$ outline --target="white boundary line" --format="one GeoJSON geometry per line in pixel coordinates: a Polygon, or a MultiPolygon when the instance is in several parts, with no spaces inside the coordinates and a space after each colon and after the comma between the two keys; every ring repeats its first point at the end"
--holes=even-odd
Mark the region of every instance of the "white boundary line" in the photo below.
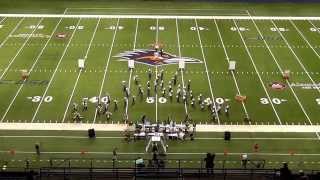
{"type": "MultiPolygon", "coordinates": [[[[4,136],[0,136],[0,138],[26,138],[24,139],[31,138],[49,138],[68,139],[88,139],[88,136],[59,136],[41,135],[33,135],[29,136],[17,135],[6,135],[4,136]]],[[[291,137],[285,138],[287,137],[282,138],[264,137],[256,137],[258,138],[250,137],[240,137],[242,138],[233,137],[232,140],[275,140],[286,140],[284,141],[291,140],[311,140],[318,141],[318,138],[307,138],[291,137]]],[[[97,139],[124,139],[124,136],[98,136],[94,138],[97,139]]],[[[224,138],[222,137],[196,137],[197,140],[224,140],[224,138]]]]}
{"type": "MultiPolygon", "coordinates": [[[[139,26],[139,19],[137,19],[136,22],[135,34],[134,37],[133,50],[137,49],[136,48],[137,34],[139,26]]],[[[130,69],[130,71],[128,83],[128,89],[130,93],[131,85],[131,81],[132,77],[133,69],[130,69]]],[[[129,102],[126,107],[126,110],[125,110],[127,117],[128,115],[129,102]]]]}
{"type": "MultiPolygon", "coordinates": [[[[178,23],[178,19],[176,19],[176,30],[177,42],[178,48],[179,58],[181,58],[181,52],[180,39],[179,28],[178,23]]],[[[184,73],[182,69],[180,69],[181,78],[183,89],[185,88],[184,77],[184,75],[183,77],[184,73]]],[[[188,114],[188,110],[186,102],[184,102],[185,111],[186,115],[188,114]]]]}
{"type": "MultiPolygon", "coordinates": [[[[292,93],[300,107],[310,124],[310,125],[314,125],[313,124],[309,116],[304,107],[301,103],[298,97],[292,87],[291,85],[290,87],[290,83],[287,79],[286,82],[292,93]]],[[[268,44],[264,38],[262,38],[269,52],[272,57],[272,58],[277,66],[280,72],[283,72],[283,70],[278,62],[278,61],[268,44]]],[[[253,19],[252,20],[252,21],[256,29],[261,37],[263,37],[263,35],[260,30],[259,28],[253,19]]],[[[318,133],[317,131],[316,133],[317,137],[320,138],[319,134],[318,133]]]]}
{"type": "MultiPolygon", "coordinates": [[[[128,128],[128,124],[103,124],[81,123],[0,123],[0,130],[14,130],[37,131],[58,131],[62,130],[67,131],[86,131],[91,128],[93,128],[97,131],[114,132],[121,132],[128,128]]],[[[275,125],[218,125],[214,125],[198,124],[196,130],[198,132],[223,132],[227,131],[234,132],[256,132],[273,133],[277,132],[282,133],[286,132],[295,133],[309,133],[320,132],[320,125],[281,125],[283,126],[275,125]]]]}
{"type": "MultiPolygon", "coordinates": [[[[107,62],[104,72],[103,80],[102,80],[99,92],[99,97],[98,95],[99,101],[100,99],[105,82],[106,76],[108,70],[109,64],[111,57],[114,44],[117,32],[118,26],[119,28],[119,23],[120,19],[118,17],[116,27],[114,31],[112,41],[109,52],[107,59],[107,62]]],[[[92,124],[93,125],[94,125],[97,117],[97,110],[96,108],[94,118],[92,124]]]]}
{"type": "Polygon", "coordinates": [[[257,74],[261,84],[266,94],[272,108],[275,114],[280,125],[282,125],[282,123],[278,114],[272,102],[269,94],[262,79],[258,70],[256,66],[250,51],[249,50],[243,37],[235,20],[233,20],[233,22],[237,29],[237,33],[238,32],[243,44],[244,44],[246,51],[249,56],[249,60],[250,59],[253,66],[256,72],[256,74],[257,74]]]}
{"type": "MultiPolygon", "coordinates": [[[[58,27],[62,20],[62,18],[60,18],[59,22],[57,24],[54,28],[51,34],[49,39],[46,42],[44,46],[36,58],[29,71],[31,73],[32,73],[35,66],[42,55],[47,46],[52,38],[58,27]]],[[[14,97],[11,101],[7,109],[6,110],[6,111],[2,117],[0,122],[4,122],[3,121],[9,111],[15,100],[19,94],[22,89],[24,85],[24,83],[22,83],[19,88],[14,97]]],[[[25,79],[24,81],[26,81],[25,79]]]]}
{"type": "MultiPolygon", "coordinates": [[[[230,59],[226,49],[225,45],[223,41],[222,35],[221,34],[217,23],[215,19],[214,22],[214,23],[216,27],[219,37],[221,43],[224,51],[224,53],[226,57],[227,62],[229,63],[231,61],[229,61],[230,59]]],[[[241,94],[238,84],[237,80],[234,74],[234,71],[231,71],[232,76],[238,93],[240,96],[241,94]]],[[[243,111],[244,109],[245,115],[248,119],[249,117],[249,116],[244,102],[242,100],[241,104],[242,102],[243,111]]]]}
{"type": "Polygon", "coordinates": [[[0,45],[0,48],[4,47],[3,46],[9,38],[16,30],[18,28],[25,18],[24,18],[20,19],[20,20],[16,25],[14,28],[5,39],[0,45]]]}
{"type": "Polygon", "coordinates": [[[77,23],[76,27],[73,31],[68,43],[65,48],[61,57],[60,58],[60,59],[54,71],[46,88],[39,103],[35,112],[32,118],[31,122],[34,122],[35,118],[37,115],[39,111],[41,105],[43,101],[45,96],[46,96],[47,92],[49,89],[54,78],[59,66],[60,66],[61,62],[65,55],[72,40],[77,28],[78,28],[80,21],[81,23],[81,18],[80,18],[77,23]]]}
{"type": "Polygon", "coordinates": [[[36,26],[28,36],[26,40],[25,40],[23,44],[19,49],[17,53],[15,55],[10,61],[6,68],[4,70],[1,76],[0,75],[0,79],[2,79],[12,64],[18,56],[23,50],[25,46],[32,36],[32,35],[38,28],[38,27],[42,22],[44,18],[41,18],[38,22],[37,26],[36,26]]]}
{"type": "Polygon", "coordinates": [[[138,19],[136,18],[143,19],[191,19],[189,20],[198,19],[225,19],[234,20],[232,19],[239,20],[250,20],[251,18],[255,20],[320,20],[320,17],[312,16],[314,17],[298,16],[245,16],[183,16],[161,15],[109,15],[85,15],[77,14],[73,15],[61,14],[0,14],[0,17],[28,17],[26,18],[33,17],[55,18],[99,18],[104,19],[108,18],[113,19],[117,18],[121,19],[125,18],[126,19],[138,19]]]}
{"type": "MultiPolygon", "coordinates": [[[[199,41],[202,57],[202,58],[204,62],[207,78],[208,82],[211,95],[212,102],[215,103],[215,98],[213,94],[213,89],[211,83],[213,84],[213,81],[212,83],[209,75],[208,67],[207,66],[205,54],[203,48],[201,37],[198,24],[197,21],[197,19],[194,19],[197,31],[197,33],[199,41]]],[[[219,126],[220,124],[220,120],[219,115],[217,111],[216,105],[214,105],[215,112],[217,119],[219,126]]]]}
{"type": "MultiPolygon", "coordinates": [[[[80,69],[75,83],[73,87],[72,91],[67,104],[66,109],[63,116],[62,122],[64,122],[68,112],[70,104],[71,104],[72,99],[74,95],[75,90],[79,81],[81,75],[83,71],[83,69],[80,69]]],[[[84,62],[86,62],[87,58],[88,55],[91,48],[92,43],[95,37],[95,35],[97,31],[101,19],[99,18],[94,30],[93,34],[90,41],[84,57],[84,62]]]]}

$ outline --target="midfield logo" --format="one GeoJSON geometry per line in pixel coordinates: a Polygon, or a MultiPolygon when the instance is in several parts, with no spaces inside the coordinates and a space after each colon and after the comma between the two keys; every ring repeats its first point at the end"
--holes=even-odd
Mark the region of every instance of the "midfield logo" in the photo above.
{"type": "Polygon", "coordinates": [[[139,63],[148,65],[153,66],[157,66],[173,64],[177,64],[180,62],[178,61],[183,61],[186,63],[203,63],[199,60],[194,58],[186,57],[179,57],[166,52],[160,52],[155,50],[137,49],[139,50],[130,51],[126,51],[115,56],[122,59],[119,61],[124,61],[133,60],[137,63],[139,63]]]}

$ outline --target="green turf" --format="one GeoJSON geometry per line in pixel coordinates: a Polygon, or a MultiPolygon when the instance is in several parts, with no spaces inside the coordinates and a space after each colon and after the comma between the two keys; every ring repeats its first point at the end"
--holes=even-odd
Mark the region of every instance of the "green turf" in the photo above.
{"type": "MultiPolygon", "coordinates": [[[[197,58],[203,62],[199,64],[188,64],[183,76],[185,83],[190,79],[195,97],[201,93],[206,97],[230,99],[231,110],[229,118],[223,114],[219,116],[219,121],[211,121],[209,111],[200,112],[198,105],[194,110],[189,104],[185,109],[184,104],[175,102],[147,104],[144,100],[128,108],[129,120],[138,121],[144,113],[153,121],[164,122],[169,116],[179,122],[183,122],[186,108],[196,123],[233,124],[244,124],[243,119],[246,115],[243,106],[234,100],[234,96],[238,93],[237,84],[241,93],[247,96],[245,107],[253,123],[262,124],[319,124],[318,116],[319,106],[316,100],[319,96],[319,91],[312,89],[304,89],[300,87],[293,87],[294,94],[288,87],[282,91],[272,90],[269,86],[270,82],[278,81],[283,82],[280,71],[290,69],[293,73],[289,83],[319,83],[319,33],[310,30],[312,23],[305,21],[274,21],[276,26],[290,29],[282,33],[284,40],[278,32],[271,31],[272,21],[266,20],[214,20],[158,20],[158,27],[163,26],[165,30],[153,31],[149,27],[157,25],[157,19],[120,19],[118,24],[125,29],[116,31],[105,28],[116,26],[118,19],[101,19],[97,25],[99,19],[62,19],[55,32],[54,29],[60,19],[56,18],[44,18],[41,23],[46,28],[35,30],[34,34],[54,35],[44,50],[47,38],[27,38],[12,37],[6,38],[15,27],[14,35],[30,33],[34,30],[26,27],[40,22],[41,18],[13,18],[9,17],[1,23],[0,42],[6,41],[0,49],[0,72],[1,80],[14,81],[20,80],[20,69],[30,69],[41,51],[43,51],[30,76],[30,80],[52,80],[49,85],[24,85],[15,98],[7,114],[3,116],[21,86],[14,84],[1,84],[0,118],[4,117],[4,122],[72,122],[71,111],[73,102],[80,103],[82,98],[98,96],[102,87],[101,95],[111,94],[112,98],[119,100],[119,111],[113,113],[112,121],[107,122],[105,117],[95,117],[95,106],[90,102],[88,112],[81,113],[85,118],[83,123],[121,123],[124,112],[121,88],[121,81],[131,81],[131,94],[137,94],[137,88],[130,76],[127,64],[114,56],[127,50],[138,49],[149,49],[151,44],[157,41],[163,44],[165,51],[179,56],[179,47],[182,56],[197,58]],[[234,80],[227,69],[228,63],[220,38],[220,31],[227,55],[232,60],[238,61],[234,80]],[[79,71],[77,67],[77,59],[85,57],[87,50],[86,71],[80,74],[79,83],[75,84],[79,71]],[[42,96],[47,89],[46,96],[53,96],[52,102],[35,103],[26,97],[42,96]],[[282,99],[288,100],[279,104],[261,104],[261,98],[267,98],[267,94],[276,101],[282,99]],[[65,27],[74,26],[79,22],[84,29],[75,31],[65,27]],[[230,29],[237,26],[249,29],[239,33],[230,29]],[[254,23],[256,23],[272,53],[269,52],[254,23]],[[61,32],[68,34],[66,39],[59,39],[54,36],[61,32]],[[192,30],[197,25],[208,29],[199,32],[192,30]],[[108,68],[105,77],[103,72],[108,63],[108,68]],[[303,36],[299,34],[294,25],[300,30],[303,36]],[[88,52],[89,44],[93,37],[92,44],[88,52]],[[206,75],[205,60],[209,76],[206,75]],[[211,85],[213,94],[209,91],[211,85]]],[[[319,143],[315,133],[233,133],[234,140],[228,143],[222,141],[223,133],[198,133],[196,141],[176,142],[169,142],[169,158],[182,158],[190,161],[184,166],[197,166],[202,153],[211,152],[218,152],[219,167],[239,167],[239,153],[245,152],[252,153],[254,144],[258,143],[261,148],[259,152],[250,156],[254,159],[266,159],[269,167],[279,167],[282,161],[288,161],[296,169],[310,169],[319,167],[319,143]],[[194,154],[171,154],[173,153],[196,153],[194,154]],[[230,155],[222,155],[227,150],[230,155]]],[[[41,165],[46,166],[49,158],[65,158],[72,157],[77,159],[96,158],[104,158],[110,166],[110,153],[114,147],[118,147],[120,153],[131,153],[135,155],[120,155],[122,159],[134,158],[144,153],[145,141],[125,143],[120,132],[97,132],[97,137],[116,137],[91,140],[86,139],[86,132],[44,131],[2,131],[0,148],[3,161],[9,161],[11,166],[21,165],[26,158],[32,158],[35,167],[41,165]],[[33,154],[35,142],[40,142],[43,152],[66,152],[57,154],[42,154],[40,159],[33,154]],[[14,149],[17,153],[13,155],[7,152],[14,149]],[[33,136],[31,137],[3,137],[5,136],[33,136]],[[81,155],[80,151],[90,152],[81,155]],[[57,137],[39,137],[41,136],[59,136],[57,137]]],[[[179,15],[227,15],[234,14],[241,15],[248,10],[253,15],[285,15],[316,16],[318,5],[308,4],[244,4],[187,3],[183,6],[175,2],[163,2],[163,7],[180,8],[179,15]],[[185,10],[192,7],[206,10],[185,10]],[[214,7],[216,10],[207,10],[214,7]]],[[[32,2],[28,1],[20,2],[14,7],[6,1],[0,1],[0,12],[21,13],[27,12],[40,13],[62,13],[66,8],[101,7],[111,8],[111,4],[106,5],[102,0],[90,6],[85,1],[62,3],[58,1],[32,2]],[[35,10],[35,4],[41,5],[42,9],[35,10]]],[[[116,9],[68,9],[67,14],[176,14],[171,10],[140,10],[144,7],[157,7],[159,2],[140,3],[128,2],[127,8],[140,8],[124,10],[118,2],[111,2],[116,9]]],[[[153,72],[152,83],[154,79],[154,72],[163,69],[165,73],[164,81],[166,85],[177,70],[177,64],[155,68],[137,63],[132,75],[139,75],[144,88],[147,80],[146,72],[150,67],[153,72]]],[[[315,26],[320,27],[320,21],[311,21],[315,26]]],[[[179,71],[178,83],[182,84],[182,77],[179,71]]],[[[81,162],[74,162],[77,167],[81,162]]],[[[88,160],[82,162],[87,165],[88,160]]]]}

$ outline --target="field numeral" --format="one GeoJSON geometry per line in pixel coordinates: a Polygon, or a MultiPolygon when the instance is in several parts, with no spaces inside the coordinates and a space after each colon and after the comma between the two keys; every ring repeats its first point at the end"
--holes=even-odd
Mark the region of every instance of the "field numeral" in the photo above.
{"type": "MultiPolygon", "coordinates": [[[[157,27],[155,26],[150,26],[150,30],[154,31],[157,30],[157,27]]],[[[158,30],[162,31],[165,30],[164,26],[159,26],[158,25],[158,30]]]]}
{"type": "MultiPolygon", "coordinates": [[[[71,26],[66,27],[67,29],[72,30],[76,29],[76,26],[73,25],[71,26]]],[[[84,26],[78,26],[77,29],[79,30],[83,30],[84,28],[84,26]]]]}
{"type": "MultiPolygon", "coordinates": [[[[225,101],[228,101],[228,99],[225,99],[220,97],[216,97],[215,100],[216,103],[221,105],[224,104],[225,101]]],[[[204,100],[204,104],[205,102],[207,106],[208,105],[212,104],[212,100],[209,98],[208,98],[204,100]]]]}
{"type": "Polygon", "coordinates": [[[104,29],[115,30],[116,30],[116,27],[117,29],[117,30],[121,30],[125,28],[122,26],[118,26],[118,28],[116,26],[112,25],[104,29]]]}
{"type": "MultiPolygon", "coordinates": [[[[146,102],[146,103],[151,104],[155,103],[155,97],[147,97],[146,102]]],[[[161,98],[158,98],[158,102],[162,104],[166,103],[167,101],[167,99],[163,97],[159,97],[161,98]]]]}
{"type": "Polygon", "coordinates": [[[204,27],[197,27],[199,28],[195,27],[190,27],[190,30],[195,31],[198,29],[199,31],[208,30],[210,30],[208,28],[204,27]]]}
{"type": "Polygon", "coordinates": [[[38,27],[35,25],[31,25],[26,28],[33,29],[37,29],[35,28],[40,29],[44,29],[44,25],[39,25],[38,27]]]}
{"type": "Polygon", "coordinates": [[[230,30],[233,31],[238,31],[236,30],[243,31],[249,31],[249,28],[241,27],[236,28],[238,27],[231,27],[230,30]]]}
{"type": "Polygon", "coordinates": [[[310,31],[315,32],[320,31],[320,28],[316,28],[312,27],[311,26],[310,31]]]}
{"type": "MultiPolygon", "coordinates": [[[[277,105],[282,104],[280,103],[287,101],[285,99],[273,98],[271,99],[272,103],[277,105]]],[[[260,98],[260,103],[265,105],[270,103],[268,99],[269,98],[260,98]]]]}
{"type": "MultiPolygon", "coordinates": [[[[42,98],[42,96],[35,96],[31,97],[28,97],[29,100],[30,98],[32,102],[40,102],[42,98]]],[[[52,101],[53,99],[53,97],[51,96],[46,96],[43,101],[48,103],[52,101]]]]}
{"type": "Polygon", "coordinates": [[[289,29],[283,28],[281,27],[277,28],[273,27],[269,29],[274,32],[276,32],[278,30],[281,32],[289,31],[289,29]]]}

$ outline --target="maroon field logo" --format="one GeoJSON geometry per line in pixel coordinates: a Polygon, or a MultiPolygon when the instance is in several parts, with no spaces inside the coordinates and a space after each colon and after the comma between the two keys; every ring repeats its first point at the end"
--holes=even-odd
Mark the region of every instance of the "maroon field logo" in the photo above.
{"type": "Polygon", "coordinates": [[[66,33],[57,33],[56,36],[56,38],[60,39],[64,39],[68,36],[67,35],[66,33]]]}
{"type": "Polygon", "coordinates": [[[285,89],[286,87],[287,86],[283,83],[279,82],[273,82],[268,85],[274,90],[280,90],[280,91],[285,89]]]}
{"type": "Polygon", "coordinates": [[[121,61],[124,61],[133,60],[137,63],[145,64],[148,65],[153,66],[166,65],[173,64],[177,64],[180,62],[178,61],[183,61],[186,63],[203,63],[199,60],[194,58],[186,57],[179,57],[166,52],[160,52],[156,50],[150,49],[138,49],[136,50],[130,51],[126,51],[115,56],[121,58],[120,62],[121,61]]]}

